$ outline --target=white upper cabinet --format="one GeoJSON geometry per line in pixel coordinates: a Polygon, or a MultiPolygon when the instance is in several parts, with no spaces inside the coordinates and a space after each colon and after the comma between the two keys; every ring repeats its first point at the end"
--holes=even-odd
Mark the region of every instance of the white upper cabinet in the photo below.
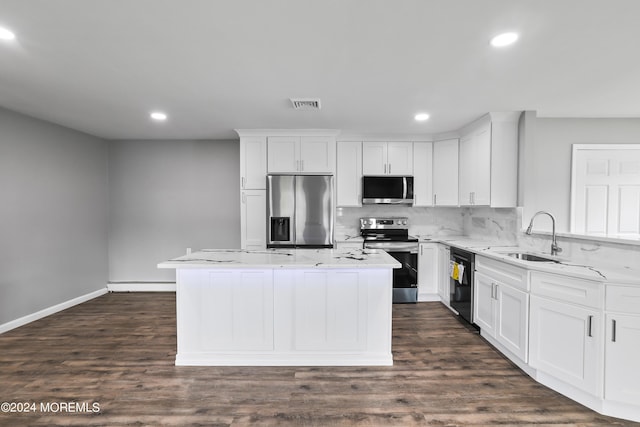
{"type": "Polygon", "coordinates": [[[518,129],[519,111],[510,113],[491,113],[466,127],[462,130],[460,139],[459,188],[459,204],[465,206],[479,205],[497,207],[515,207],[517,203],[517,177],[518,129]]]}
{"type": "Polygon", "coordinates": [[[363,142],[363,158],[362,162],[364,175],[413,175],[413,142],[363,142]]]}
{"type": "Polygon", "coordinates": [[[458,206],[458,146],[459,142],[458,139],[450,139],[433,142],[433,206],[458,206]]]}
{"type": "Polygon", "coordinates": [[[335,137],[327,136],[269,136],[267,139],[267,167],[268,173],[326,173],[333,174],[335,170],[335,137]]]}
{"type": "Polygon", "coordinates": [[[429,142],[414,142],[413,146],[414,198],[414,206],[433,206],[433,143],[429,142]]]}
{"type": "Polygon", "coordinates": [[[266,247],[266,190],[241,190],[241,248],[245,250],[264,250],[266,247]]]}
{"type": "Polygon", "coordinates": [[[241,189],[266,189],[266,179],[267,163],[266,159],[267,147],[266,143],[267,139],[263,136],[249,136],[240,138],[240,159],[241,189]]]}
{"type": "Polygon", "coordinates": [[[336,183],[336,196],[337,206],[361,206],[362,194],[362,142],[339,142],[337,145],[337,160],[336,183]]]}
{"type": "Polygon", "coordinates": [[[488,122],[483,126],[469,134],[463,136],[460,140],[459,171],[459,205],[490,205],[490,174],[491,152],[491,124],[488,122]]]}
{"type": "Polygon", "coordinates": [[[268,137],[268,173],[283,173],[298,172],[300,164],[300,137],[294,136],[276,136],[272,137],[268,137]]]}

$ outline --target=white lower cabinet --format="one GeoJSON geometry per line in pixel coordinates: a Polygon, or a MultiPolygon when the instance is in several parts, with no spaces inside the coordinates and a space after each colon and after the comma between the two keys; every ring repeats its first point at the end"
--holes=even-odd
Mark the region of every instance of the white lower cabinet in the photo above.
{"type": "Polygon", "coordinates": [[[637,365],[640,358],[640,286],[604,283],[570,276],[525,269],[494,259],[476,255],[476,271],[474,281],[474,323],[480,327],[482,336],[539,382],[602,414],[640,422],[640,370],[637,365]]]}
{"type": "Polygon", "coordinates": [[[439,301],[438,293],[439,265],[439,259],[438,244],[434,243],[419,243],[418,266],[418,301],[439,301]]]}
{"type": "Polygon", "coordinates": [[[439,267],[438,272],[438,292],[441,302],[450,308],[450,278],[449,271],[450,251],[450,247],[445,245],[439,244],[438,247],[438,263],[439,267]]]}
{"type": "Polygon", "coordinates": [[[589,308],[532,295],[531,299],[530,354],[529,364],[536,369],[550,375],[594,396],[601,396],[601,356],[602,340],[601,331],[599,327],[601,316],[599,311],[589,308]]]}
{"type": "Polygon", "coordinates": [[[480,327],[482,331],[491,335],[495,335],[496,314],[494,292],[495,283],[492,278],[477,271],[474,276],[474,295],[473,322],[480,327]]]}
{"type": "Polygon", "coordinates": [[[266,248],[266,190],[245,190],[241,192],[241,248],[247,250],[262,250],[266,248]]]}
{"type": "Polygon", "coordinates": [[[528,293],[505,284],[482,272],[476,271],[474,282],[474,322],[481,328],[482,334],[492,337],[520,360],[526,362],[528,357],[528,329],[529,307],[529,297],[528,293]]]}
{"type": "Polygon", "coordinates": [[[605,399],[626,404],[638,405],[640,401],[640,369],[637,368],[640,356],[640,287],[614,286],[608,285],[606,292],[605,353],[605,399]]]}
{"type": "Polygon", "coordinates": [[[608,314],[606,318],[606,335],[605,358],[606,362],[605,369],[605,398],[619,402],[638,405],[640,401],[640,370],[637,365],[640,358],[640,316],[636,315],[608,314]]]}

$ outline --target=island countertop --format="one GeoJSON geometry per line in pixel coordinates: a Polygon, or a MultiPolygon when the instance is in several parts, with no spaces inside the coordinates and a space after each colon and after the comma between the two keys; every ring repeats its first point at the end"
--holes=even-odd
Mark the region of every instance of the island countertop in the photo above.
{"type": "Polygon", "coordinates": [[[348,250],[326,249],[269,249],[257,251],[250,251],[238,249],[203,249],[198,251],[159,263],[158,268],[178,269],[189,268],[247,268],[290,269],[313,268],[351,268],[360,269],[387,268],[391,269],[400,268],[401,264],[384,251],[372,249],[354,249],[348,250]]]}

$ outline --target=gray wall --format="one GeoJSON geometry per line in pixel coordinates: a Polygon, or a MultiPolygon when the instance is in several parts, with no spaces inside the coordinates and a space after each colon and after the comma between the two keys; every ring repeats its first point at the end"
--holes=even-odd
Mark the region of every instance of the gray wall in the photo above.
{"type": "Polygon", "coordinates": [[[109,147],[110,204],[109,251],[109,282],[175,282],[175,270],[157,270],[156,263],[184,254],[187,247],[195,249],[208,248],[240,248],[239,141],[190,141],[168,140],[146,141],[111,141],[109,147]]]}
{"type": "MultiPolygon", "coordinates": [[[[640,119],[635,118],[623,119],[570,119],[538,118],[535,127],[535,140],[533,144],[527,143],[526,154],[521,163],[521,176],[525,181],[523,200],[523,225],[527,226],[531,217],[537,210],[547,210],[556,215],[558,231],[569,232],[570,210],[570,193],[572,144],[585,144],[589,143],[606,144],[640,143],[640,119]]],[[[550,220],[541,218],[536,220],[535,230],[550,230],[550,220]]]]}
{"type": "Polygon", "coordinates": [[[0,108],[0,325],[4,323],[103,288],[107,279],[107,141],[0,108]]]}

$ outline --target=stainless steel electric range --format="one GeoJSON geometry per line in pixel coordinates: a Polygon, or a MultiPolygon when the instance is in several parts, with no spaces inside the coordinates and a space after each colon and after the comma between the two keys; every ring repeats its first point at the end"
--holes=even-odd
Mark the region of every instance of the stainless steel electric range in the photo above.
{"type": "Polygon", "coordinates": [[[360,232],[364,240],[363,249],[383,249],[402,264],[402,268],[393,270],[393,303],[416,303],[418,290],[417,283],[418,252],[419,248],[418,239],[408,234],[408,217],[389,217],[387,218],[360,218],[360,232]]]}

